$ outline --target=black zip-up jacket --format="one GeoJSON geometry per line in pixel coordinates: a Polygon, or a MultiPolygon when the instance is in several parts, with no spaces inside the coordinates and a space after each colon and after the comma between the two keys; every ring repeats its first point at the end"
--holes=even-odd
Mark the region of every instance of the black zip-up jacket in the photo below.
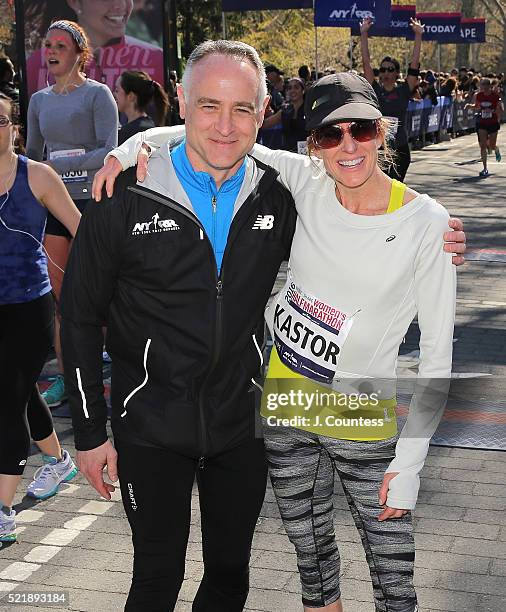
{"type": "Polygon", "coordinates": [[[212,247],[198,218],[186,207],[163,194],[135,184],[135,168],[126,172],[118,179],[113,199],[90,203],[81,221],[66,270],[62,293],[62,340],[66,386],[69,396],[77,450],[90,450],[107,441],[106,424],[107,414],[102,377],[103,326],[107,327],[106,347],[112,358],[112,428],[115,437],[127,443],[164,447],[197,458],[209,456],[230,448],[254,436],[256,406],[253,380],[260,374],[263,333],[263,313],[281,262],[288,258],[296,221],[295,205],[289,191],[277,181],[277,171],[254,160],[261,177],[233,217],[219,277],[212,247]]]}

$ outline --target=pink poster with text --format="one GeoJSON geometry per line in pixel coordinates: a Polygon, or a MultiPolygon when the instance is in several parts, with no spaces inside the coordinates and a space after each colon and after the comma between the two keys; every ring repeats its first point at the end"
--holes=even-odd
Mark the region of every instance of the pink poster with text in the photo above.
{"type": "Polygon", "coordinates": [[[146,72],[163,86],[165,82],[163,43],[163,0],[24,0],[25,28],[25,48],[27,67],[27,88],[29,97],[35,92],[53,83],[48,73],[43,51],[44,37],[50,24],[58,19],[65,19],[77,22],[85,31],[89,39],[93,55],[85,69],[86,75],[90,78],[106,84],[113,90],[117,79],[124,70],[138,70],[146,72]]]}

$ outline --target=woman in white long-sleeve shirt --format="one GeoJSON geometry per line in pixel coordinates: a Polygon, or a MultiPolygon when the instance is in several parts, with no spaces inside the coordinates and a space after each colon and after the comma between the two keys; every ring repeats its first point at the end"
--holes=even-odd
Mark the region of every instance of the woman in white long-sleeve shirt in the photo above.
{"type": "MultiPolygon", "coordinates": [[[[418,608],[413,583],[414,545],[411,512],[418,496],[419,474],[427,454],[429,441],[440,420],[451,367],[456,281],[451,255],[442,251],[443,234],[449,224],[446,210],[427,195],[420,195],[382,172],[378,152],[385,149],[388,121],[382,118],[375,92],[365,79],[345,72],[325,77],[306,93],[306,125],[311,134],[308,144],[310,157],[255,146],[251,154],[274,167],[294,197],[299,216],[291,250],[287,283],[265,313],[274,341],[263,397],[264,436],[272,483],[287,534],[296,548],[305,610],[341,611],[338,550],[333,527],[333,496],[335,473],[339,476],[369,563],[377,612],[413,612],[418,608]],[[395,379],[398,348],[415,314],[421,330],[419,374],[407,421],[399,437],[395,415],[395,379]]],[[[140,144],[127,143],[113,152],[124,166],[133,165],[140,144]]],[[[145,133],[149,144],[161,146],[178,131],[172,128],[145,133]]],[[[262,219],[257,231],[269,231],[277,219],[262,219]]]]}
{"type": "Polygon", "coordinates": [[[369,563],[377,611],[412,612],[418,608],[412,580],[414,557],[411,510],[415,507],[421,471],[431,438],[444,410],[445,393],[451,373],[456,277],[450,254],[443,254],[441,234],[448,226],[447,210],[428,196],[419,194],[385,175],[378,162],[378,148],[384,144],[388,124],[381,116],[373,89],[357,75],[341,74],[323,78],[308,93],[306,113],[311,158],[258,148],[252,153],[277,169],[295,198],[299,218],[292,246],[287,283],[265,312],[274,342],[263,397],[264,436],[271,478],[285,528],[297,552],[305,608],[341,612],[339,581],[339,555],[333,531],[333,494],[335,473],[339,476],[369,563]],[[399,438],[395,414],[396,361],[400,344],[415,314],[421,330],[419,375],[406,424],[399,438]]]}

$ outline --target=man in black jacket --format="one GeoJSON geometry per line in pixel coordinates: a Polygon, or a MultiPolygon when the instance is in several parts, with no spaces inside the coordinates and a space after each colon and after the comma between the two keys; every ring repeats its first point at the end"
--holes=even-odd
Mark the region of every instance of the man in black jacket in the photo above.
{"type": "Polygon", "coordinates": [[[190,57],[183,82],[181,109],[187,125],[187,141],[172,151],[163,148],[149,161],[150,178],[138,187],[132,172],[124,174],[111,201],[92,203],[79,229],[65,276],[62,299],[64,361],[80,469],[101,495],[109,500],[113,485],[104,482],[102,470],[105,464],[112,482],[119,476],[123,502],[134,538],[134,573],[126,610],[168,611],[174,608],[184,575],[193,481],[197,477],[201,509],[204,574],[192,610],[210,612],[242,611],[248,592],[248,570],[252,536],[265,494],[267,472],[262,439],[255,434],[257,398],[262,361],[263,313],[281,262],[288,257],[296,220],[293,198],[277,179],[277,172],[246,155],[254,143],[268,99],[263,66],[254,49],[241,43],[218,41],[201,44],[190,57]],[[106,347],[112,358],[112,425],[116,450],[106,436],[107,415],[101,369],[102,327],[107,326],[106,347]]]}

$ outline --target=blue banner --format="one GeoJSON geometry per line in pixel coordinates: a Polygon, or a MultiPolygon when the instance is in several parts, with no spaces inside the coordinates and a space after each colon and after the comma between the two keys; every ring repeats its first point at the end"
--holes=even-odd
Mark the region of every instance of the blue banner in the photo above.
{"type": "Polygon", "coordinates": [[[476,121],[475,112],[473,108],[465,108],[466,101],[461,101],[459,102],[454,100],[452,106],[453,106],[452,121],[452,128],[454,133],[462,133],[471,129],[475,129],[476,121]]]}
{"type": "Polygon", "coordinates": [[[453,120],[453,109],[452,98],[448,97],[439,97],[438,99],[441,106],[440,123],[440,130],[447,130],[452,128],[453,120]]]}
{"type": "Polygon", "coordinates": [[[424,100],[424,102],[429,102],[429,104],[424,110],[422,118],[422,129],[427,133],[437,132],[440,128],[441,114],[441,107],[440,102],[441,98],[438,98],[438,103],[435,107],[430,100],[424,100]]]}
{"type": "Polygon", "coordinates": [[[313,8],[313,0],[222,0],[222,11],[227,12],[231,12],[255,10],[278,10],[297,8],[313,8]]]}
{"type": "MultiPolygon", "coordinates": [[[[416,5],[405,5],[401,6],[395,5],[391,5],[391,18],[390,25],[385,27],[380,26],[375,23],[370,29],[368,33],[368,37],[406,37],[408,32],[411,31],[410,24],[410,19],[416,16],[416,5]]],[[[351,34],[354,36],[360,36],[360,28],[358,23],[351,27],[351,34]]]]}
{"type": "Polygon", "coordinates": [[[351,27],[367,17],[374,19],[376,25],[384,27],[388,27],[391,19],[391,10],[390,0],[315,0],[315,6],[314,25],[325,27],[351,27]]]}
{"type": "MultiPolygon", "coordinates": [[[[423,40],[430,40],[437,41],[441,43],[452,43],[459,36],[461,13],[417,13],[416,17],[425,25],[423,40]]],[[[407,39],[414,39],[414,32],[410,29],[406,36],[407,39]]]]}
{"type": "Polygon", "coordinates": [[[481,43],[486,42],[486,18],[462,18],[461,21],[460,36],[460,40],[455,42],[466,43],[481,43]]]}
{"type": "MultiPolygon", "coordinates": [[[[456,123],[454,115],[454,103],[451,98],[438,96],[437,105],[433,106],[431,100],[427,99],[423,100],[410,100],[406,117],[406,124],[409,138],[414,139],[419,138],[424,134],[436,132],[440,130],[448,130],[456,123]]],[[[461,106],[464,107],[464,102],[461,106]]]]}

